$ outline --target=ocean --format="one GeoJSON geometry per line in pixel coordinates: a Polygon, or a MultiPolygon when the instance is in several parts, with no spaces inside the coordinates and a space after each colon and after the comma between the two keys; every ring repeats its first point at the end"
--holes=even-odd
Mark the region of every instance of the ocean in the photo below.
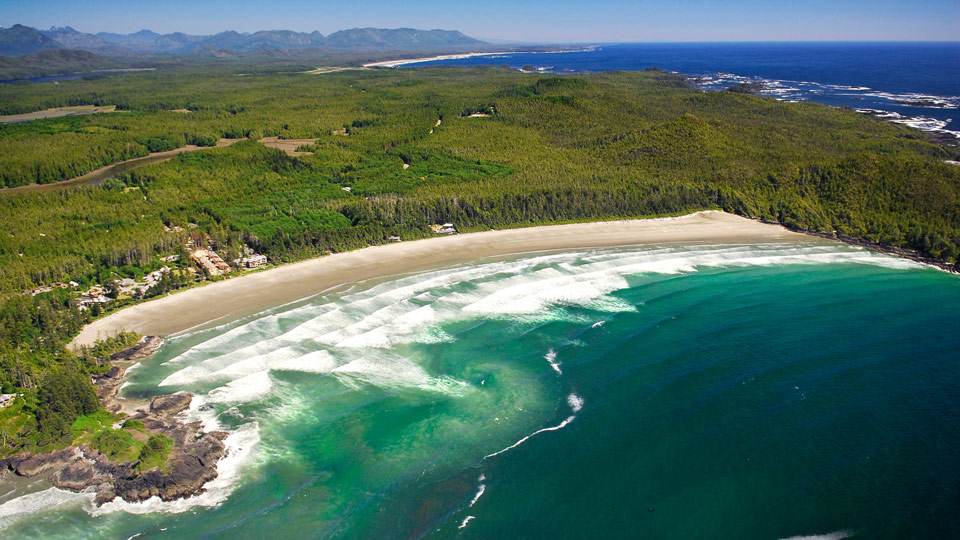
{"type": "Polygon", "coordinates": [[[960,535],[960,369],[960,280],[938,269],[815,238],[789,243],[654,246],[541,253],[486,259],[437,270],[355,284],[212,328],[171,337],[158,353],[130,372],[126,396],[142,397],[185,390],[196,394],[188,417],[230,432],[230,453],[204,495],[176,502],[117,503],[91,508],[92,495],[50,490],[0,501],[0,528],[17,538],[252,538],[632,538],[841,539],[951,538],[960,535]]]}
{"type": "Polygon", "coordinates": [[[756,82],[764,85],[761,95],[789,101],[810,101],[838,107],[846,107],[949,137],[960,138],[960,42],[936,43],[871,42],[817,43],[682,43],[601,45],[573,52],[505,54],[406,64],[404,68],[439,64],[452,65],[506,65],[516,69],[531,66],[544,73],[583,73],[617,70],[640,70],[656,67],[688,75],[695,86],[708,90],[722,90],[734,84],[756,82]]]}

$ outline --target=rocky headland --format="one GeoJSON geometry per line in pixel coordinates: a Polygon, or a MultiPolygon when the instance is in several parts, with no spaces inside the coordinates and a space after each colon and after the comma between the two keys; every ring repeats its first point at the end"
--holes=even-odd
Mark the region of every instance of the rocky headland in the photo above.
{"type": "MultiPolygon", "coordinates": [[[[204,431],[200,422],[185,422],[180,414],[189,408],[194,395],[187,393],[179,393],[154,397],[147,403],[134,403],[116,398],[126,369],[114,365],[107,373],[93,379],[103,406],[113,412],[127,412],[126,420],[132,419],[142,422],[146,435],[164,434],[173,441],[173,447],[163,466],[144,470],[135,462],[115,462],[99,451],[85,444],[43,454],[21,454],[0,460],[0,475],[15,475],[30,478],[46,478],[54,487],[77,492],[93,488],[97,491],[94,502],[98,507],[119,497],[128,502],[140,502],[156,496],[165,501],[185,498],[202,493],[206,484],[217,477],[216,464],[227,453],[224,441],[228,434],[221,431],[204,431]]],[[[133,347],[112,356],[115,361],[136,361],[151,355],[162,343],[162,338],[149,336],[133,347]]]]}

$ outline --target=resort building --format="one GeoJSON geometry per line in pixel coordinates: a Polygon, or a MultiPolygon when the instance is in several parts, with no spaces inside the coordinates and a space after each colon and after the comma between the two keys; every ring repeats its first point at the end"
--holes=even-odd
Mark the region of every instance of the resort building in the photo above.
{"type": "Polygon", "coordinates": [[[431,225],[431,229],[437,234],[456,234],[458,232],[452,223],[445,223],[441,225],[435,224],[431,225]]]}
{"type": "Polygon", "coordinates": [[[0,394],[0,408],[4,408],[12,404],[15,400],[17,396],[22,394],[16,394],[10,393],[12,394],[0,394]]]}
{"type": "Polygon", "coordinates": [[[247,268],[258,268],[263,267],[267,265],[267,260],[266,256],[258,254],[254,254],[254,255],[240,259],[238,263],[247,268]]]}
{"type": "Polygon", "coordinates": [[[191,259],[201,268],[205,270],[209,275],[214,276],[222,275],[232,271],[231,267],[214,251],[209,249],[198,249],[190,254],[191,259]]]}

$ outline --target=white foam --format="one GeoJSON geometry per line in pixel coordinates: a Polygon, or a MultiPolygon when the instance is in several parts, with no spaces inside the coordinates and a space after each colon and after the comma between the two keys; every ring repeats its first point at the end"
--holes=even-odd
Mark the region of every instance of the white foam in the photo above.
{"type": "Polygon", "coordinates": [[[577,412],[581,411],[583,404],[583,400],[575,394],[569,394],[567,400],[574,414],[568,417],[558,425],[541,429],[521,439],[515,443],[499,451],[487,455],[482,459],[487,459],[501,454],[517,447],[521,445],[531,438],[541,433],[553,431],[557,431],[565,427],[575,420],[577,412]]]}
{"type": "Polygon", "coordinates": [[[464,529],[468,524],[471,520],[475,519],[475,516],[469,515],[464,518],[464,519],[458,528],[459,529],[464,529]]]}
{"type": "Polygon", "coordinates": [[[283,361],[271,366],[272,370],[292,371],[323,374],[331,372],[337,365],[336,360],[327,350],[318,350],[298,357],[283,361]]]}
{"type": "Polygon", "coordinates": [[[264,371],[242,377],[209,392],[206,397],[208,403],[222,403],[231,404],[257,401],[269,395],[274,386],[268,372],[264,371]]]}
{"type": "Polygon", "coordinates": [[[253,450],[259,442],[258,426],[255,422],[242,426],[223,440],[226,448],[225,455],[216,465],[218,474],[217,478],[205,484],[203,493],[187,498],[166,502],[155,496],[145,501],[133,503],[118,498],[99,507],[94,507],[93,502],[96,494],[89,490],[78,493],[53,488],[19,497],[0,505],[0,530],[5,529],[18,520],[31,515],[50,510],[58,510],[62,506],[75,504],[94,516],[118,512],[135,514],[158,513],[181,513],[198,506],[211,507],[223,503],[236,486],[242,469],[248,462],[253,450]]]}
{"type": "Polygon", "coordinates": [[[821,535],[805,535],[793,536],[781,539],[782,540],[842,540],[854,536],[854,533],[844,530],[837,531],[821,535]]]}
{"type": "Polygon", "coordinates": [[[559,375],[562,375],[562,371],[559,363],[555,361],[557,354],[552,348],[544,357],[550,365],[553,370],[559,375]]]}
{"type": "Polygon", "coordinates": [[[56,509],[65,505],[81,505],[92,501],[92,495],[88,493],[75,493],[52,487],[45,490],[23,495],[10,500],[0,505],[0,530],[5,529],[17,521],[35,514],[56,509]]]}
{"type": "MultiPolygon", "coordinates": [[[[478,317],[542,317],[550,306],[580,306],[597,311],[616,312],[633,311],[637,308],[610,293],[629,286],[629,275],[686,273],[709,267],[842,263],[872,264],[894,268],[915,268],[920,265],[904,259],[877,255],[864,250],[832,246],[787,244],[760,246],[749,245],[652,248],[551,254],[503,262],[474,264],[401,278],[319,304],[307,304],[247,321],[188,350],[173,361],[188,364],[162,381],[160,385],[196,388],[198,384],[224,383],[271,370],[291,370],[332,374],[353,384],[365,383],[439,388],[452,381],[433,380],[410,360],[396,358],[396,346],[408,343],[433,343],[452,340],[440,326],[459,319],[478,317]],[[387,354],[370,355],[374,347],[387,354]]],[[[229,386],[217,392],[216,402],[226,400],[236,388],[229,386]]]]}
{"type": "Polygon", "coordinates": [[[97,508],[92,508],[87,511],[94,516],[116,512],[124,512],[132,514],[161,513],[181,513],[196,507],[212,507],[220,505],[237,486],[240,474],[247,464],[260,440],[258,423],[255,422],[242,426],[225,439],[226,455],[217,464],[218,477],[205,484],[203,493],[187,498],[167,502],[156,496],[141,502],[131,503],[118,498],[97,508]]]}
{"type": "Polygon", "coordinates": [[[578,413],[582,409],[584,402],[582,398],[574,393],[568,394],[567,400],[568,404],[574,413],[578,413]]]}
{"type": "Polygon", "coordinates": [[[484,493],[486,488],[486,484],[480,483],[477,492],[474,496],[469,505],[469,507],[473,507],[480,498],[484,493]]]}

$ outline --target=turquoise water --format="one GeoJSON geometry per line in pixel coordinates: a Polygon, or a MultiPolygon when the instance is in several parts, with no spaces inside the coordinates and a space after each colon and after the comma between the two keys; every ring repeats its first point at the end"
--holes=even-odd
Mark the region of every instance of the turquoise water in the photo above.
{"type": "Polygon", "coordinates": [[[47,490],[0,504],[0,521],[8,534],[39,538],[448,538],[833,538],[946,538],[960,535],[960,368],[960,279],[944,273],[846,246],[812,241],[754,246],[667,246],[535,255],[493,260],[354,286],[216,328],[177,337],[130,375],[129,395],[144,396],[183,390],[197,393],[189,416],[230,431],[231,456],[206,494],[192,500],[88,507],[90,496],[47,490]]]}

